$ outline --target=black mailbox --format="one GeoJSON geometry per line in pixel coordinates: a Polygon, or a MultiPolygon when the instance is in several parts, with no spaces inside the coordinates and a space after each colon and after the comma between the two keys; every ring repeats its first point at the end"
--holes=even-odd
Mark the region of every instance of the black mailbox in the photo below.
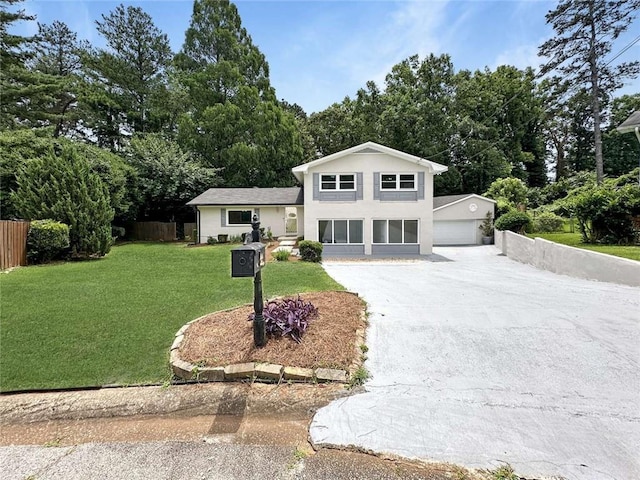
{"type": "Polygon", "coordinates": [[[234,248],[231,252],[232,267],[231,272],[232,277],[253,277],[260,271],[261,267],[264,263],[265,257],[265,245],[258,242],[254,242],[234,248]]]}

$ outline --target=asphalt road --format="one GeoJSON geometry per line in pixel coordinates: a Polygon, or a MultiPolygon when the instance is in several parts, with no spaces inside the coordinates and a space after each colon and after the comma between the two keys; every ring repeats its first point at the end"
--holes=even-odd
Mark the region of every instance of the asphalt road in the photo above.
{"type": "Polygon", "coordinates": [[[350,446],[425,460],[458,464],[473,468],[492,468],[506,461],[522,476],[576,479],[628,479],[640,477],[640,288],[577,279],[545,272],[500,256],[494,246],[433,249],[445,261],[385,262],[324,262],[325,270],[348,289],[359,293],[368,303],[371,314],[367,338],[369,348],[366,366],[372,375],[364,394],[336,400],[316,414],[309,431],[316,445],[350,446]]]}

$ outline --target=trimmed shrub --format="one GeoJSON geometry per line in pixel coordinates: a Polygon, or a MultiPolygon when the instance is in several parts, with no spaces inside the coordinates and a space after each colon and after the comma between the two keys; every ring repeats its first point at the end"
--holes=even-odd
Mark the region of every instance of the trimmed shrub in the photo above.
{"type": "Polygon", "coordinates": [[[34,220],[30,224],[27,240],[27,258],[30,264],[46,263],[62,257],[70,245],[69,233],[69,229],[68,225],[49,219],[43,220],[34,220]]]}
{"type": "Polygon", "coordinates": [[[509,230],[518,233],[524,233],[525,229],[531,222],[529,215],[523,212],[515,211],[511,211],[501,216],[495,223],[495,228],[502,231],[509,230]]]}
{"type": "Polygon", "coordinates": [[[288,261],[291,254],[292,253],[286,250],[280,250],[272,254],[273,258],[277,261],[288,261]]]}
{"type": "Polygon", "coordinates": [[[323,246],[321,242],[306,240],[304,240],[299,243],[299,249],[301,260],[305,261],[314,262],[319,262],[322,260],[322,256],[323,246]]]}
{"type": "Polygon", "coordinates": [[[216,244],[218,243],[218,239],[216,237],[210,236],[207,239],[207,244],[212,245],[216,244]]]}
{"type": "Polygon", "coordinates": [[[533,221],[533,227],[535,232],[555,232],[562,231],[564,223],[564,219],[561,217],[551,212],[542,212],[535,217],[533,221]]]}
{"type": "MultiPolygon", "coordinates": [[[[308,327],[309,321],[316,317],[318,313],[317,308],[310,302],[305,302],[298,296],[296,300],[291,298],[280,300],[270,301],[264,306],[263,313],[265,321],[265,327],[267,334],[278,335],[282,336],[289,335],[295,342],[300,343],[302,336],[308,327]]],[[[254,321],[254,312],[247,317],[249,321],[254,321]]]]}

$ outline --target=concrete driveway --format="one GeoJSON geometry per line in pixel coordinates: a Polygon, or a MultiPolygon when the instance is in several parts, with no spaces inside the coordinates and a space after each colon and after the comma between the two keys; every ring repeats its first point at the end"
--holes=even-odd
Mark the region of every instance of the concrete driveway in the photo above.
{"type": "Polygon", "coordinates": [[[593,479],[640,479],[640,289],[572,278],[541,271],[502,257],[494,246],[433,249],[445,261],[383,262],[325,262],[326,271],[349,290],[356,291],[368,302],[371,315],[367,338],[369,349],[366,365],[372,375],[364,393],[335,401],[317,413],[311,425],[311,437],[315,444],[346,446],[428,460],[460,464],[472,468],[494,468],[507,461],[521,476],[540,478],[593,479]]]}

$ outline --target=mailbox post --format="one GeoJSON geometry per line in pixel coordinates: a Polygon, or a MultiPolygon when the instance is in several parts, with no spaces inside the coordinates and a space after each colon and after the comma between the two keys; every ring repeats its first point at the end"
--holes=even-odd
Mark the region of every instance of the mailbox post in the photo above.
{"type": "Polygon", "coordinates": [[[265,246],[260,241],[260,233],[259,229],[260,225],[257,215],[254,215],[252,224],[251,243],[247,243],[232,250],[232,277],[254,277],[254,318],[253,322],[254,338],[254,346],[261,347],[266,344],[266,340],[265,323],[263,315],[263,301],[261,269],[265,261],[265,246]]]}

